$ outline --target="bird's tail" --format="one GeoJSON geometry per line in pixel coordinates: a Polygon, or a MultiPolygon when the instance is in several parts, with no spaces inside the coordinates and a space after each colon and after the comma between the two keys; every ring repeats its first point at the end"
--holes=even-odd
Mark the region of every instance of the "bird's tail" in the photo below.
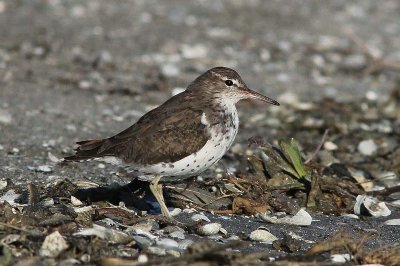
{"type": "Polygon", "coordinates": [[[66,157],[63,159],[66,161],[79,161],[93,159],[98,157],[99,155],[100,150],[105,140],[101,139],[99,140],[92,140],[80,141],[76,143],[76,144],[80,145],[75,149],[76,153],[76,154],[72,156],[66,157]]]}

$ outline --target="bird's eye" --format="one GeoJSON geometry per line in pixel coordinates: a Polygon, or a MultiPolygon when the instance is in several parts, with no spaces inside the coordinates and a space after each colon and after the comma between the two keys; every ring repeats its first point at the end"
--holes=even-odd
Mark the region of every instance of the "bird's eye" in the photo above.
{"type": "Polygon", "coordinates": [[[228,80],[225,81],[225,84],[228,86],[232,86],[233,85],[233,81],[228,79],[228,80]]]}

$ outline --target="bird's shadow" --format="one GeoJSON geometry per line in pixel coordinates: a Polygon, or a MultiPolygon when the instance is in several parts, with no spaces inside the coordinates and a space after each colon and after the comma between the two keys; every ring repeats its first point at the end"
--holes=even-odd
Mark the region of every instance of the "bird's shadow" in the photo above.
{"type": "Polygon", "coordinates": [[[146,211],[150,213],[159,213],[159,205],[150,191],[148,182],[136,179],[125,185],[113,185],[100,187],[80,189],[76,190],[73,196],[74,196],[80,200],[88,203],[89,204],[96,202],[106,201],[118,206],[120,202],[124,202],[125,206],[132,209],[139,211],[146,211]]]}

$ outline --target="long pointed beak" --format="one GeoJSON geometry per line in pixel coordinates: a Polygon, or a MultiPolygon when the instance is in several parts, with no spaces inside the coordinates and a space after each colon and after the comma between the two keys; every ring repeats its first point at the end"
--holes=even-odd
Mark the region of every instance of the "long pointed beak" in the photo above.
{"type": "Polygon", "coordinates": [[[266,102],[277,106],[281,105],[278,102],[268,97],[254,91],[247,88],[246,91],[247,95],[249,99],[262,100],[260,101],[266,102]]]}

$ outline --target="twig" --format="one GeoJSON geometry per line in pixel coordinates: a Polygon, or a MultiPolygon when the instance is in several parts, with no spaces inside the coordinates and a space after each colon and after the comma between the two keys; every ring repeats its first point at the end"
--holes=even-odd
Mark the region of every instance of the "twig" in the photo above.
{"type": "Polygon", "coordinates": [[[327,136],[329,132],[329,129],[326,129],[319,144],[315,150],[311,155],[304,163],[307,164],[315,157],[322,147],[326,140],[327,136]]]}
{"type": "Polygon", "coordinates": [[[32,236],[42,236],[46,234],[41,233],[43,232],[37,231],[32,231],[25,229],[9,224],[1,222],[0,221],[0,226],[8,227],[9,228],[20,231],[32,236]]]}

